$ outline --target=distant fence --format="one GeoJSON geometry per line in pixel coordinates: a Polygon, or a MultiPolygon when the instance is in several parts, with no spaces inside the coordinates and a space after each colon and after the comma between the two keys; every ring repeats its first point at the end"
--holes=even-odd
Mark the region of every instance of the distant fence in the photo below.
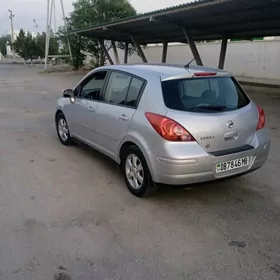
{"type": "MultiPolygon", "coordinates": [[[[226,57],[225,69],[233,73],[234,75],[239,76],[259,78],[278,79],[280,78],[280,40],[266,40],[262,41],[253,41],[229,42],[226,57]]],[[[217,68],[220,48],[220,43],[201,43],[197,45],[203,61],[204,65],[217,68]]],[[[179,64],[186,63],[192,59],[192,55],[188,46],[181,44],[170,44],[168,51],[167,63],[177,63],[179,64]]],[[[144,49],[146,55],[149,62],[155,63],[161,62],[161,55],[162,45],[150,46],[144,49]]],[[[141,58],[136,55],[132,55],[129,59],[129,63],[134,63],[141,62],[141,58]]],[[[122,62],[123,60],[124,53],[119,49],[119,55],[122,62]]],[[[113,54],[111,54],[113,59],[113,54]]]]}

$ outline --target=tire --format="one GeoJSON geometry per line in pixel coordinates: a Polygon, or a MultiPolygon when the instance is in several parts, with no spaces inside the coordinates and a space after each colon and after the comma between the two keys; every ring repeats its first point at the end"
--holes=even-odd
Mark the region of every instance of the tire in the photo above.
{"type": "Polygon", "coordinates": [[[63,145],[68,146],[73,144],[72,138],[71,138],[67,122],[65,117],[63,113],[61,113],[57,116],[56,121],[56,128],[58,137],[60,141],[63,145]],[[62,129],[64,129],[64,134],[62,130],[62,129]]]}
{"type": "Polygon", "coordinates": [[[125,182],[127,187],[131,193],[137,197],[145,197],[150,196],[156,193],[157,189],[153,183],[151,177],[146,161],[140,149],[136,146],[130,146],[123,152],[122,159],[122,170],[124,177],[125,182]],[[137,169],[138,166],[139,172],[137,169]]]}

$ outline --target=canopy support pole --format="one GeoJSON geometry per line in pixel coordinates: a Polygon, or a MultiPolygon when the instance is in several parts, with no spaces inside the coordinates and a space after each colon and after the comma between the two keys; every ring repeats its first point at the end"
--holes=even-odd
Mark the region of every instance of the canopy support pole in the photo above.
{"type": "Polygon", "coordinates": [[[115,41],[111,40],[113,41],[111,41],[114,54],[115,58],[115,60],[116,64],[120,64],[120,61],[116,45],[115,41]]]}
{"type": "Polygon", "coordinates": [[[106,57],[111,65],[114,65],[114,63],[111,57],[104,44],[104,40],[100,39],[98,39],[98,41],[102,50],[106,56],[106,57]]]}
{"type": "Polygon", "coordinates": [[[218,68],[220,69],[224,69],[225,60],[227,48],[228,40],[228,38],[223,38],[221,44],[220,54],[218,68]]]}
{"type": "Polygon", "coordinates": [[[168,47],[168,43],[166,40],[163,44],[162,60],[162,63],[166,63],[167,55],[168,47]]]}
{"type": "Polygon", "coordinates": [[[124,64],[127,64],[128,62],[129,47],[129,43],[127,42],[125,43],[124,58],[124,64]]]}
{"type": "Polygon", "coordinates": [[[138,52],[139,56],[140,56],[143,62],[143,63],[147,63],[148,62],[146,57],[140,45],[131,34],[131,39],[138,52]]]}
{"type": "Polygon", "coordinates": [[[197,48],[195,43],[189,31],[188,31],[184,28],[183,27],[183,31],[186,39],[193,55],[195,60],[197,64],[198,65],[203,66],[203,64],[197,48]]]}

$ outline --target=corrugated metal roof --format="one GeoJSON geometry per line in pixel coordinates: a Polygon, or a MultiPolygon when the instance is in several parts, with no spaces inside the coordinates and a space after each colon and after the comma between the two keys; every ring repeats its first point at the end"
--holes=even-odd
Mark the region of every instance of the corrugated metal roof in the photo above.
{"type": "Polygon", "coordinates": [[[150,16],[157,13],[163,12],[167,12],[182,8],[184,8],[188,6],[197,5],[198,3],[205,2],[203,3],[214,1],[212,0],[194,0],[191,2],[189,2],[173,6],[164,8],[162,9],[155,10],[148,12],[144,13],[140,13],[136,16],[134,17],[143,16],[150,16]]]}
{"type": "Polygon", "coordinates": [[[139,15],[73,31],[83,36],[123,42],[131,42],[131,33],[135,37],[140,44],[161,43],[165,41],[172,42],[187,42],[183,30],[184,28],[190,31],[194,40],[218,40],[225,37],[230,39],[234,38],[243,39],[248,39],[253,37],[276,36],[280,36],[280,0],[200,0],[188,3],[142,14],[139,15]]]}
{"type": "Polygon", "coordinates": [[[147,17],[155,15],[162,13],[170,12],[174,11],[178,9],[182,9],[188,7],[195,6],[201,3],[206,3],[216,1],[214,0],[194,0],[194,1],[183,4],[173,6],[145,13],[140,13],[135,16],[128,17],[112,21],[98,24],[96,25],[86,27],[81,29],[75,30],[72,32],[71,33],[81,32],[82,30],[86,30],[90,28],[96,28],[101,26],[105,26],[129,20],[136,20],[145,17],[147,17]]]}

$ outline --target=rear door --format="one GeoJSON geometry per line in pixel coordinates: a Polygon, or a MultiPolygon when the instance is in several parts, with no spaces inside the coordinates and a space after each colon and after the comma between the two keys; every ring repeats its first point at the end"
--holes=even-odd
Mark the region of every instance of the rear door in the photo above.
{"type": "Polygon", "coordinates": [[[120,141],[125,137],[131,120],[136,110],[139,97],[144,85],[144,80],[138,77],[136,77],[124,72],[112,71],[110,75],[106,89],[97,109],[95,124],[96,143],[105,153],[114,158],[118,149],[120,141]]]}
{"type": "Polygon", "coordinates": [[[170,109],[166,115],[173,119],[186,128],[193,136],[200,145],[208,152],[220,151],[244,146],[250,143],[255,134],[258,121],[258,112],[254,103],[250,101],[237,82],[230,77],[205,77],[199,78],[166,81],[162,83],[163,93],[166,105],[170,109]]]}

